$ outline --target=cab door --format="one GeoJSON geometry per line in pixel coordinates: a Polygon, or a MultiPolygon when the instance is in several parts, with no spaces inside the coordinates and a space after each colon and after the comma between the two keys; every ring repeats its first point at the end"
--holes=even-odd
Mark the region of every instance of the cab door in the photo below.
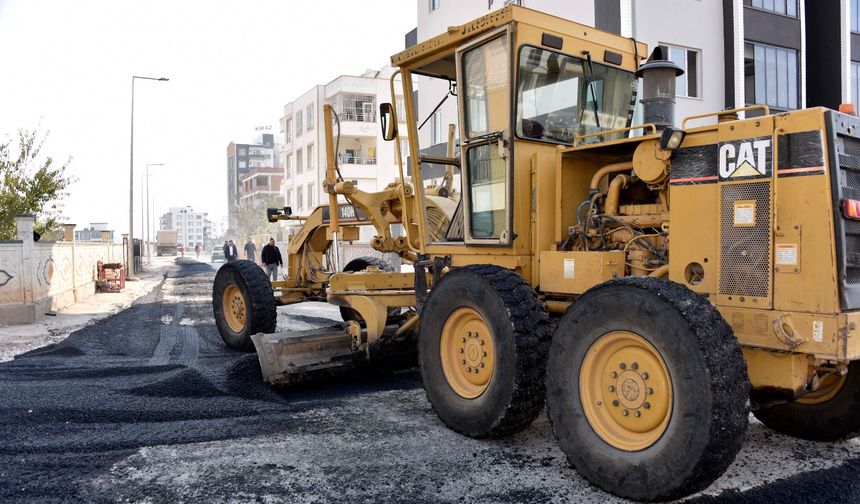
{"type": "Polygon", "coordinates": [[[507,27],[491,33],[458,50],[456,56],[459,88],[462,95],[460,101],[461,161],[464,177],[464,240],[466,244],[481,245],[510,245],[512,236],[512,178],[510,128],[511,73],[510,64],[510,33],[507,27]]]}

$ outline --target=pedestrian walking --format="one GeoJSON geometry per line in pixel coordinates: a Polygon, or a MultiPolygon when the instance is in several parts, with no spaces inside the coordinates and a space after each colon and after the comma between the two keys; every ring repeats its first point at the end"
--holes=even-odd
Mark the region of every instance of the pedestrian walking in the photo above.
{"type": "Polygon", "coordinates": [[[282,258],[279,249],[275,244],[275,239],[270,237],[269,244],[263,247],[261,254],[262,263],[271,281],[278,281],[278,267],[283,265],[282,258]]]}
{"type": "Polygon", "coordinates": [[[247,242],[244,247],[245,254],[246,256],[246,260],[250,261],[255,262],[256,245],[253,243],[251,238],[249,237],[247,242]]]}
{"type": "Polygon", "coordinates": [[[195,246],[194,251],[195,249],[196,258],[199,259],[201,248],[201,246],[198,242],[195,246]]]}
{"type": "Polygon", "coordinates": [[[225,260],[228,262],[234,262],[238,259],[238,255],[237,248],[232,239],[228,241],[225,251],[225,260]]]}

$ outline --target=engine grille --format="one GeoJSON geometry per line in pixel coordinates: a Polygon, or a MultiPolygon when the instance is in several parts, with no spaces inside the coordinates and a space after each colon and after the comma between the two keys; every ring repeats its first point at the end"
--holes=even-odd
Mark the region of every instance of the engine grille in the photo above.
{"type": "Polygon", "coordinates": [[[721,186],[721,226],[720,277],[719,294],[768,298],[770,294],[770,272],[771,254],[770,247],[771,225],[771,181],[765,181],[721,186]],[[738,227],[734,225],[734,203],[743,200],[755,200],[755,225],[748,227],[738,227]]]}
{"type": "MultiPolygon", "coordinates": [[[[839,191],[843,199],[851,199],[860,200],[860,139],[854,137],[838,135],[836,149],[839,167],[838,174],[839,191]]],[[[844,284],[860,284],[860,221],[842,219],[845,249],[844,268],[844,284]]]]}

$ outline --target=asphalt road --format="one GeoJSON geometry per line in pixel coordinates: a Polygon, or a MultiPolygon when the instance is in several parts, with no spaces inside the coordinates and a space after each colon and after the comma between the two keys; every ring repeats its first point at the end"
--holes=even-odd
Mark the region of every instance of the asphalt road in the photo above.
{"type": "MultiPolygon", "coordinates": [[[[25,354],[0,366],[0,502],[599,502],[619,501],[592,487],[566,464],[543,415],[526,431],[499,442],[467,439],[446,429],[429,408],[415,369],[382,374],[363,373],[279,394],[261,383],[255,356],[225,349],[212,320],[210,294],[214,270],[204,263],[173,268],[163,284],[126,311],[73,333],[63,342],[25,354]]],[[[704,493],[690,499],[699,502],[860,502],[860,439],[839,443],[812,443],[779,436],[752,419],[745,446],[730,470],[704,493]]],[[[278,327],[300,329],[326,326],[338,317],[336,309],[320,303],[281,308],[278,327]]]]}

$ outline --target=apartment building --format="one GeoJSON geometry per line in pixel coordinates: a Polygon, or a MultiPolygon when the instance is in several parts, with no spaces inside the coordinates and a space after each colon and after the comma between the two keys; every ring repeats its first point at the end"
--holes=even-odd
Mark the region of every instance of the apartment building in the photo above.
{"type": "Polygon", "coordinates": [[[109,234],[109,240],[112,244],[114,236],[114,231],[108,228],[108,223],[102,222],[98,223],[90,223],[90,226],[80,230],[75,230],[75,240],[79,242],[102,242],[102,232],[107,231],[109,234]]]}
{"type": "Polygon", "coordinates": [[[227,148],[227,176],[228,198],[227,202],[228,224],[229,228],[234,229],[238,228],[238,210],[241,200],[244,183],[251,179],[251,188],[257,183],[263,183],[271,180],[271,170],[279,166],[276,156],[276,148],[273,134],[269,133],[260,134],[254,143],[242,143],[230,142],[227,148]]]}
{"type": "MultiPolygon", "coordinates": [[[[676,122],[688,116],[757,104],[766,105],[773,111],[783,111],[812,106],[838,107],[840,103],[860,102],[860,13],[857,0],[574,0],[563,2],[548,0],[418,0],[417,29],[406,35],[407,47],[445,32],[448,26],[460,24],[512,3],[531,8],[636,39],[647,44],[650,50],[660,45],[670,59],[686,70],[678,77],[676,122]]],[[[429,126],[418,133],[422,148],[443,142],[447,124],[456,122],[456,102],[449,100],[430,118],[429,126]]],[[[418,111],[432,110],[447,90],[444,83],[418,78],[418,111]]]]}
{"type": "MultiPolygon", "coordinates": [[[[399,168],[395,160],[395,149],[393,143],[383,141],[378,115],[379,103],[391,101],[389,80],[393,71],[389,66],[379,70],[370,70],[359,76],[342,75],[326,84],[313,86],[310,90],[284,106],[281,124],[284,146],[283,160],[285,205],[291,207],[295,214],[307,214],[327,197],[322,185],[326,168],[326,147],[323,120],[323,105],[332,104],[339,121],[339,140],[336,155],[338,166],[344,179],[353,181],[361,189],[370,192],[380,190],[399,176],[399,168]]],[[[402,110],[402,97],[398,97],[399,110],[402,110]]]]}
{"type": "Polygon", "coordinates": [[[187,248],[192,248],[199,243],[206,246],[207,241],[216,236],[212,234],[213,223],[208,219],[208,213],[204,212],[195,212],[191,206],[184,207],[171,207],[168,212],[162,215],[159,220],[159,229],[164,230],[173,230],[177,231],[177,244],[183,245],[187,248]]]}

